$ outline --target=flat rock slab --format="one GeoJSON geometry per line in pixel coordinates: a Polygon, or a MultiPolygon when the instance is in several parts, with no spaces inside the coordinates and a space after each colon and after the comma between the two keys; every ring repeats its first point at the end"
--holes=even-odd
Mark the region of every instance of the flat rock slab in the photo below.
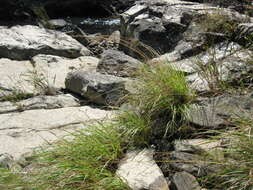
{"type": "Polygon", "coordinates": [[[127,153],[125,157],[123,158],[119,164],[119,167],[116,173],[121,178],[134,190],[140,190],[144,189],[155,190],[169,190],[169,188],[167,183],[162,172],[153,159],[153,152],[152,150],[144,149],[144,150],[140,152],[134,151],[127,153]]]}
{"type": "Polygon", "coordinates": [[[63,88],[65,88],[65,79],[68,73],[72,71],[79,70],[86,70],[90,71],[92,70],[96,70],[97,64],[98,66],[99,59],[94,57],[88,56],[83,56],[73,59],[66,58],[57,56],[47,55],[38,55],[34,57],[33,57],[31,62],[32,62],[37,72],[45,77],[49,84],[54,87],[58,89],[63,88]]]}
{"type": "Polygon", "coordinates": [[[4,102],[0,102],[0,114],[12,112],[22,111],[26,110],[43,109],[53,109],[67,107],[71,107],[80,106],[78,99],[69,94],[61,94],[63,95],[49,96],[40,96],[34,97],[24,100],[17,102],[12,102],[8,101],[4,102]]]}
{"type": "MultiPolygon", "coordinates": [[[[34,89],[33,88],[32,84],[27,81],[28,78],[26,74],[33,70],[33,67],[30,61],[16,61],[8,59],[0,59],[0,93],[1,95],[1,89],[3,92],[6,91],[10,91],[8,92],[14,91],[18,91],[32,93],[34,89]]],[[[5,93],[2,93],[4,95],[5,93]]]]}
{"type": "Polygon", "coordinates": [[[29,59],[34,56],[40,54],[45,54],[56,55],[65,57],[74,58],[84,55],[89,55],[90,51],[76,40],[62,32],[50,30],[30,25],[23,26],[14,26],[10,28],[6,28],[2,27],[0,29],[0,57],[8,58],[18,60],[25,60],[29,59]]]}
{"type": "Polygon", "coordinates": [[[19,159],[24,153],[28,153],[33,151],[33,149],[39,147],[48,142],[52,142],[65,135],[68,135],[69,133],[86,126],[92,122],[99,120],[107,119],[112,117],[112,112],[93,108],[86,106],[82,107],[72,107],[56,109],[47,110],[43,109],[39,110],[31,110],[18,113],[0,114],[0,121],[1,124],[0,129],[0,155],[6,153],[14,157],[14,159],[19,159]]]}

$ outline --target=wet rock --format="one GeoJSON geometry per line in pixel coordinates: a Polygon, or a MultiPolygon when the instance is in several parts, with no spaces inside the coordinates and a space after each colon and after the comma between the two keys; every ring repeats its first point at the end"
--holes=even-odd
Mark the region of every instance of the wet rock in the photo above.
{"type": "Polygon", "coordinates": [[[39,96],[31,98],[17,102],[0,102],[0,114],[5,113],[21,111],[39,109],[53,109],[67,107],[73,107],[80,106],[80,104],[76,98],[69,94],[62,94],[64,95],[48,96],[39,96]]]}
{"type": "Polygon", "coordinates": [[[101,72],[100,73],[113,75],[121,77],[129,77],[134,76],[134,75],[138,68],[139,67],[141,66],[141,62],[129,56],[124,54],[123,52],[112,50],[108,50],[103,53],[100,61],[97,68],[97,72],[101,72]]]}
{"type": "Polygon", "coordinates": [[[123,78],[112,76],[114,75],[106,75],[95,72],[80,71],[76,71],[76,72],[69,73],[66,79],[65,84],[67,89],[82,96],[87,99],[91,102],[96,104],[105,105],[117,105],[121,103],[123,97],[128,91],[126,88],[126,83],[128,80],[123,78]]]}
{"type": "Polygon", "coordinates": [[[34,110],[30,110],[18,113],[0,114],[0,140],[1,144],[0,149],[0,154],[7,153],[12,156],[13,156],[14,160],[19,160],[23,154],[34,151],[34,149],[55,141],[65,136],[70,134],[75,131],[84,128],[92,122],[105,119],[110,119],[112,116],[112,112],[84,106],[85,107],[71,107],[55,109],[45,110],[47,109],[34,110]]]}
{"type": "Polygon", "coordinates": [[[8,58],[18,60],[25,60],[30,58],[38,54],[45,54],[56,55],[65,57],[74,58],[84,55],[89,55],[90,51],[74,39],[67,35],[61,32],[50,30],[43,29],[36,26],[27,25],[25,26],[14,26],[10,28],[0,28],[0,38],[2,39],[0,43],[0,57],[8,58]]]}
{"type": "Polygon", "coordinates": [[[47,84],[48,85],[56,88],[57,89],[64,89],[65,87],[65,79],[68,73],[77,70],[81,70],[92,71],[96,70],[97,64],[98,66],[99,59],[89,56],[83,56],[73,59],[66,58],[57,56],[47,55],[38,55],[34,57],[33,57],[31,61],[32,62],[34,66],[34,70],[38,76],[41,75],[41,77],[47,84]]]}
{"type": "Polygon", "coordinates": [[[174,186],[175,189],[178,190],[201,190],[201,188],[196,179],[194,176],[186,172],[178,172],[175,174],[174,175],[172,179],[172,182],[174,186]]]}
{"type": "Polygon", "coordinates": [[[120,161],[118,169],[115,173],[133,189],[136,190],[148,189],[151,190],[169,190],[169,188],[165,178],[164,178],[163,174],[153,159],[153,151],[151,150],[146,149],[140,152],[136,151],[134,151],[130,152],[126,154],[124,158],[120,161]]]}

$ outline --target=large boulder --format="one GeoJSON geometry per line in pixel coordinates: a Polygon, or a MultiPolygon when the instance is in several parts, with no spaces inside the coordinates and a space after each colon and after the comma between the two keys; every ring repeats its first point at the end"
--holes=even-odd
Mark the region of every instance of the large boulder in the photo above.
{"type": "Polygon", "coordinates": [[[94,72],[80,71],[75,71],[77,72],[73,72],[69,73],[65,81],[66,88],[71,91],[80,95],[87,99],[91,102],[96,104],[105,105],[110,105],[114,106],[120,104],[122,101],[123,96],[128,92],[126,85],[126,84],[128,80],[123,78],[118,77],[111,75],[106,75],[94,72]]]}
{"type": "Polygon", "coordinates": [[[0,57],[13,59],[18,60],[26,60],[38,54],[43,54],[56,55],[65,57],[74,58],[84,55],[89,55],[90,51],[74,39],[71,37],[61,32],[51,30],[47,30],[36,26],[27,25],[25,26],[16,26],[9,28],[4,27],[0,27],[0,39],[1,37],[0,46],[0,57]]]}
{"type": "Polygon", "coordinates": [[[139,61],[127,55],[122,52],[114,50],[106,50],[102,55],[102,57],[99,63],[97,68],[97,72],[99,72],[105,74],[115,75],[121,77],[129,77],[134,75],[138,68],[141,64],[139,61]]]}

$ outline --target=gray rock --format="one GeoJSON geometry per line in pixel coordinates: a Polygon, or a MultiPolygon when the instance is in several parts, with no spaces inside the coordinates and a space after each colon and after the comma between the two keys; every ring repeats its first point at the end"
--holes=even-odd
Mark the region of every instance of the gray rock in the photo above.
{"type": "Polygon", "coordinates": [[[14,160],[18,160],[26,153],[33,152],[37,148],[52,143],[65,136],[69,136],[70,134],[83,128],[95,121],[100,121],[112,118],[112,112],[93,108],[86,106],[82,107],[69,107],[65,108],[53,109],[30,110],[18,113],[0,114],[0,124],[1,122],[0,131],[0,154],[8,153],[9,155],[13,156],[14,160]]]}
{"type": "Polygon", "coordinates": [[[82,96],[86,98],[91,102],[98,104],[105,105],[116,105],[120,104],[123,97],[128,92],[126,88],[126,85],[127,79],[122,78],[113,76],[111,75],[106,75],[94,72],[81,71],[77,71],[75,72],[69,73],[66,79],[65,84],[67,89],[82,96]]]}
{"type": "Polygon", "coordinates": [[[0,95],[2,92],[2,96],[6,95],[10,95],[11,93],[16,92],[32,93],[34,92],[34,88],[32,84],[28,81],[28,77],[26,75],[29,71],[33,70],[33,65],[29,62],[31,61],[16,61],[8,59],[0,59],[0,95]]]}
{"type": "Polygon", "coordinates": [[[88,55],[90,54],[89,50],[82,45],[74,39],[67,35],[61,32],[51,30],[47,30],[36,26],[26,25],[24,26],[14,26],[10,28],[0,28],[0,38],[2,39],[0,43],[0,57],[8,58],[18,60],[24,60],[29,59],[34,56],[38,54],[45,54],[56,55],[65,57],[74,58],[84,55],[88,55]]]}
{"type": "Polygon", "coordinates": [[[155,153],[151,150],[145,149],[144,150],[140,152],[136,151],[133,151],[126,154],[124,158],[120,161],[116,174],[124,181],[134,190],[140,190],[144,189],[155,190],[169,190],[169,188],[166,180],[163,175],[163,174],[153,159],[153,153],[155,153]]]}
{"type": "Polygon", "coordinates": [[[184,140],[176,140],[174,143],[174,147],[175,151],[191,153],[196,153],[201,150],[207,151],[211,151],[210,150],[222,147],[222,142],[220,141],[208,139],[186,139],[184,140]]]}
{"type": "MultiPolygon", "coordinates": [[[[206,4],[201,4],[194,2],[189,2],[177,0],[170,1],[166,0],[143,0],[136,3],[137,4],[121,15],[121,19],[122,25],[121,32],[123,39],[132,39],[133,43],[136,41],[140,41],[153,48],[158,52],[162,54],[170,52],[176,49],[182,56],[182,58],[188,57],[197,53],[201,53],[199,51],[210,40],[210,36],[218,41],[218,42],[224,40],[224,37],[213,33],[205,33],[206,31],[201,27],[197,21],[200,16],[211,14],[222,14],[232,21],[239,22],[245,19],[246,17],[227,9],[219,10],[215,7],[210,6],[206,4]]],[[[141,42],[140,45],[135,47],[142,46],[141,42]]]]}
{"type": "Polygon", "coordinates": [[[38,55],[34,57],[33,57],[31,61],[34,65],[34,69],[38,75],[42,75],[42,76],[50,86],[54,87],[57,89],[65,88],[65,77],[66,79],[68,73],[77,70],[81,70],[92,71],[96,70],[97,64],[98,66],[99,59],[89,56],[83,56],[73,59],[66,58],[57,56],[47,55],[38,55]]]}
{"type": "Polygon", "coordinates": [[[63,19],[52,19],[47,22],[54,28],[57,29],[65,27],[68,23],[63,19]]]}
{"type": "Polygon", "coordinates": [[[0,154],[0,167],[3,168],[10,169],[14,162],[13,157],[10,155],[6,153],[2,154],[0,154]]]}
{"type": "Polygon", "coordinates": [[[178,172],[173,176],[172,181],[173,185],[175,186],[177,190],[201,190],[201,188],[195,177],[190,174],[186,172],[178,172]]]}
{"type": "Polygon", "coordinates": [[[63,95],[49,96],[39,96],[31,98],[17,102],[0,102],[0,114],[4,113],[20,111],[28,110],[41,109],[51,109],[67,107],[71,107],[80,106],[78,99],[69,94],[64,95],[63,93],[63,95]]]}
{"type": "Polygon", "coordinates": [[[97,68],[97,72],[99,72],[105,74],[115,75],[121,77],[129,77],[134,75],[137,70],[137,69],[141,64],[141,62],[127,55],[126,55],[122,52],[114,50],[108,50],[103,53],[100,61],[97,68]]]}
{"type": "Polygon", "coordinates": [[[199,126],[210,127],[220,127],[229,124],[228,119],[231,118],[241,118],[250,119],[253,113],[252,104],[253,106],[253,98],[251,94],[247,95],[225,95],[213,98],[204,99],[198,104],[194,105],[190,108],[189,115],[190,113],[189,120],[191,122],[199,126]]]}
{"type": "Polygon", "coordinates": [[[170,174],[172,170],[173,171],[185,171],[195,176],[204,176],[208,173],[210,169],[210,165],[207,163],[203,161],[199,155],[195,154],[189,154],[191,153],[173,151],[169,153],[169,157],[165,157],[164,156],[163,161],[160,167],[164,174],[170,174]],[[170,162],[167,161],[169,160],[170,162]]]}

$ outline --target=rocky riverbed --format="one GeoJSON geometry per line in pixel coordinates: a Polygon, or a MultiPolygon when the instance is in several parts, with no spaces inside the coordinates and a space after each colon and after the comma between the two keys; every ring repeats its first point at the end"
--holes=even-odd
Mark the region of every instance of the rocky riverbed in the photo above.
{"type": "MultiPolygon", "coordinates": [[[[198,128],[216,129],[229,125],[228,121],[231,117],[236,118],[240,117],[251,118],[253,113],[252,75],[253,71],[252,61],[253,57],[251,45],[247,39],[252,39],[253,24],[251,4],[236,4],[229,6],[225,3],[220,3],[171,0],[130,0],[126,1],[108,0],[102,3],[92,0],[60,1],[32,1],[21,0],[17,3],[11,0],[4,0],[0,10],[0,70],[0,167],[10,167],[11,163],[26,159],[35,149],[54,142],[68,134],[83,128],[95,121],[104,121],[112,119],[118,111],[118,107],[123,103],[122,98],[129,93],[134,93],[133,85],[136,81],[134,74],[138,67],[146,63],[153,64],[166,61],[179,71],[185,74],[190,87],[199,95],[196,101],[191,105],[189,121],[193,131],[198,128]],[[242,83],[247,86],[246,90],[229,93],[218,91],[220,82],[232,84],[238,87],[242,83]],[[203,70],[203,66],[216,63],[215,77],[203,70]],[[36,11],[36,7],[43,7],[51,20],[46,20],[36,11]],[[232,28],[224,27],[232,23],[232,28]],[[218,23],[219,19],[223,19],[223,23],[218,23]],[[215,27],[207,23],[216,23],[215,27]]],[[[181,190],[202,190],[196,179],[216,169],[205,162],[195,162],[199,150],[204,151],[221,150],[222,142],[210,142],[206,139],[197,137],[194,139],[176,140],[171,148],[161,145],[158,151],[171,153],[158,159],[180,160],[180,162],[158,164],[154,161],[155,153],[150,149],[145,149],[140,152],[131,152],[120,162],[117,174],[126,180],[130,187],[135,190],[139,189],[162,190],[170,189],[181,190]],[[140,164],[140,160],[146,161],[140,164]],[[138,168],[139,173],[134,172],[138,168]]]]}

